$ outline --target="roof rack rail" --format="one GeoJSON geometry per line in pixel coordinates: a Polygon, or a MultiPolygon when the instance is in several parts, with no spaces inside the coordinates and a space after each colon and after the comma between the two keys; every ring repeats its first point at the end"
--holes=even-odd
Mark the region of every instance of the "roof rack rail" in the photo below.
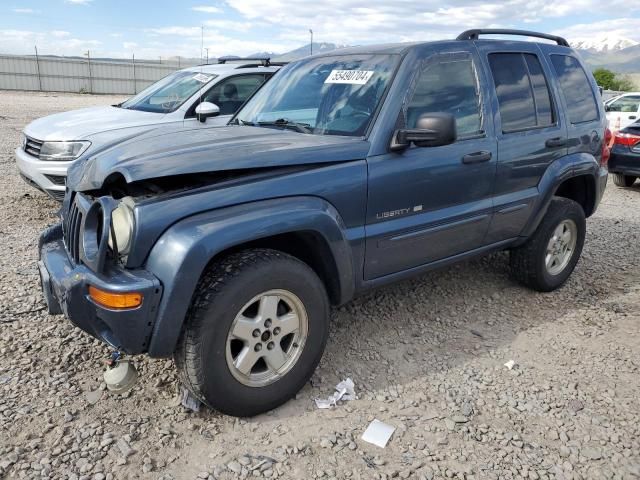
{"type": "Polygon", "coordinates": [[[559,45],[568,47],[570,46],[567,40],[562,37],[538,32],[522,30],[508,29],[473,29],[462,32],[456,39],[459,40],[478,40],[480,35],[512,35],[523,36],[547,39],[548,40],[554,41],[559,45]]]}
{"type": "Polygon", "coordinates": [[[234,62],[238,61],[245,62],[243,61],[252,62],[260,62],[264,66],[268,66],[272,65],[270,57],[250,57],[228,56],[218,57],[217,62],[219,64],[225,64],[228,62],[234,62]]]}

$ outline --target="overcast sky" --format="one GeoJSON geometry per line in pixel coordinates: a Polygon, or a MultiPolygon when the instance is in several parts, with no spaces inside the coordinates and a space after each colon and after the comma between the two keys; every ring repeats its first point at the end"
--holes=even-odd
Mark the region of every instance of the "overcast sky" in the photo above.
{"type": "Polygon", "coordinates": [[[309,43],[309,28],[313,29],[315,41],[354,45],[363,44],[452,38],[463,30],[476,27],[504,27],[530,29],[561,34],[572,40],[588,39],[601,34],[610,34],[640,41],[640,3],[636,0],[566,0],[562,1],[526,0],[451,1],[431,0],[245,0],[193,1],[185,0],[0,0],[0,53],[32,53],[35,44],[42,54],[80,55],[89,48],[93,56],[107,56],[149,58],[176,56],[199,57],[201,49],[201,25],[205,28],[205,44],[211,57],[231,54],[244,55],[261,51],[285,52],[309,43]]]}

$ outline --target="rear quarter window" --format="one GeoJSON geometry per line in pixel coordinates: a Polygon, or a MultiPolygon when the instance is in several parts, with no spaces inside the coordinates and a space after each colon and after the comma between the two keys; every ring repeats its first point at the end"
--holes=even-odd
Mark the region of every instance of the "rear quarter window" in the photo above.
{"type": "Polygon", "coordinates": [[[551,61],[556,72],[566,104],[568,116],[571,123],[575,124],[585,122],[594,121],[599,118],[597,106],[592,88],[586,73],[576,58],[567,55],[553,54],[551,57],[551,61]]]}

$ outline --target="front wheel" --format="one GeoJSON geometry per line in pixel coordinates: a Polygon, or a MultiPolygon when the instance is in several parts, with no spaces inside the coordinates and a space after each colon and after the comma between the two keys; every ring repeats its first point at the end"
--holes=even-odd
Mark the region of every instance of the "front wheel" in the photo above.
{"type": "Polygon", "coordinates": [[[612,173],[613,180],[615,185],[621,187],[629,188],[634,184],[637,178],[636,176],[624,175],[622,174],[612,173]]]}
{"type": "Polygon", "coordinates": [[[272,409],[284,403],[296,394],[310,378],[320,360],[327,340],[329,327],[329,305],[324,285],[310,267],[292,256],[274,250],[256,249],[234,254],[210,266],[201,277],[188,312],[183,333],[174,357],[184,384],[202,401],[210,407],[226,414],[237,416],[252,416],[272,409]]]}
{"type": "Polygon", "coordinates": [[[583,247],[586,230],[585,216],[582,207],[574,201],[566,198],[554,197],[545,216],[535,232],[524,245],[510,251],[510,269],[515,279],[532,289],[545,292],[555,290],[564,284],[574,269],[579,259],[583,247]]]}

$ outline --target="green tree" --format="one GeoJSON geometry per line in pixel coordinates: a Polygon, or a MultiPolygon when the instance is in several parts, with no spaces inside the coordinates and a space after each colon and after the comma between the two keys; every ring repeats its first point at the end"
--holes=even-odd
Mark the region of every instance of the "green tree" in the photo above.
{"type": "Polygon", "coordinates": [[[597,84],[606,90],[623,91],[629,91],[634,89],[633,83],[627,78],[605,68],[598,68],[592,72],[596,80],[597,84]]]}
{"type": "Polygon", "coordinates": [[[610,70],[603,68],[598,68],[592,72],[597,84],[606,90],[618,90],[614,86],[616,79],[616,74],[610,70]]]}

